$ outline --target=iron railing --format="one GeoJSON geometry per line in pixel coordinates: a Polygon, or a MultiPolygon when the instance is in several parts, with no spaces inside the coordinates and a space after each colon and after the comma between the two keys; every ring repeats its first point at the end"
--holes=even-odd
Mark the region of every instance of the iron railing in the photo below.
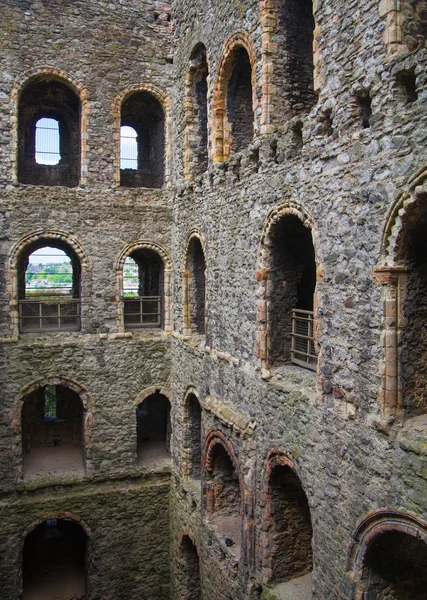
{"type": "Polygon", "coordinates": [[[60,298],[56,297],[54,298],[42,298],[35,300],[19,300],[19,327],[21,332],[48,331],[76,331],[80,330],[81,325],[80,314],[80,299],[60,298]]]}
{"type": "Polygon", "coordinates": [[[129,329],[149,327],[161,327],[161,296],[138,296],[138,297],[124,298],[124,319],[125,327],[129,329]]]}
{"type": "Polygon", "coordinates": [[[292,314],[291,350],[291,362],[298,365],[312,370],[316,370],[317,362],[317,357],[314,344],[314,322],[313,311],[293,309],[292,314]]]}

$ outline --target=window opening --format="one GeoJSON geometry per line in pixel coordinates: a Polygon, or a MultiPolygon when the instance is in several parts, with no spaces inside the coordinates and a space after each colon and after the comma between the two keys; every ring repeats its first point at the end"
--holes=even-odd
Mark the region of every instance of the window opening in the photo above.
{"type": "Polygon", "coordinates": [[[252,71],[249,57],[247,52],[243,47],[236,48],[232,56],[232,69],[230,78],[228,82],[227,95],[227,114],[228,120],[231,125],[231,153],[243,151],[252,142],[254,130],[254,118],[252,100],[252,71]]]}
{"type": "Polygon", "coordinates": [[[153,463],[160,463],[169,462],[170,456],[170,437],[171,433],[170,414],[170,404],[168,398],[157,391],[145,399],[136,409],[137,427],[137,461],[138,465],[145,465],[153,463]]]}
{"type": "Polygon", "coordinates": [[[162,327],[163,323],[164,272],[163,263],[159,256],[153,251],[143,249],[135,252],[130,256],[126,258],[123,271],[124,317],[125,328],[130,329],[149,327],[162,327]]]}
{"type": "Polygon", "coordinates": [[[24,480],[31,479],[48,474],[53,476],[66,475],[84,475],[84,467],[83,429],[84,423],[82,401],[77,393],[64,386],[58,385],[48,385],[35,390],[24,398],[21,414],[23,465],[24,480]]]}
{"type": "Polygon", "coordinates": [[[38,164],[47,165],[55,165],[59,163],[61,159],[60,148],[60,140],[59,123],[57,120],[50,118],[42,118],[36,122],[35,156],[35,159],[38,164]]]}
{"type": "Polygon", "coordinates": [[[121,109],[121,147],[122,151],[120,163],[120,185],[130,187],[162,188],[164,181],[165,159],[165,115],[162,106],[158,100],[148,92],[139,91],[130,95],[123,103],[121,109]]]}
{"type": "Polygon", "coordinates": [[[45,419],[54,419],[57,417],[56,404],[56,386],[52,385],[47,385],[45,388],[45,400],[44,415],[45,419]]]}
{"type": "Polygon", "coordinates": [[[198,44],[194,49],[190,56],[189,77],[189,98],[190,102],[187,102],[186,127],[187,127],[185,143],[186,143],[186,150],[189,154],[189,174],[194,175],[201,175],[208,169],[208,124],[207,101],[208,87],[207,82],[208,72],[208,68],[206,56],[206,49],[202,44],[198,44]]]}
{"type": "Polygon", "coordinates": [[[31,252],[23,254],[19,261],[18,268],[19,308],[20,331],[61,330],[80,330],[80,302],[79,298],[80,278],[80,265],[78,259],[70,249],[69,253],[60,248],[49,246],[42,246],[31,252]]]}
{"type": "Polygon", "coordinates": [[[271,366],[276,366],[289,362],[314,370],[316,369],[317,361],[314,344],[314,316],[313,311],[316,280],[316,263],[311,231],[303,225],[298,217],[293,215],[282,217],[272,232],[272,260],[270,273],[268,331],[269,350],[268,357],[271,366]]]}
{"type": "Polygon", "coordinates": [[[179,557],[180,567],[177,573],[180,590],[181,594],[180,597],[190,600],[201,600],[201,588],[200,563],[197,548],[189,537],[184,535],[180,546],[181,552],[179,557]]]}
{"type": "Polygon", "coordinates": [[[188,251],[189,257],[189,262],[187,276],[187,302],[186,311],[188,312],[186,328],[189,328],[193,332],[204,336],[206,332],[206,270],[205,259],[203,249],[200,241],[197,237],[193,237],[190,242],[188,251]]]}
{"type": "Polygon", "coordinates": [[[362,128],[366,129],[371,127],[372,107],[371,108],[372,100],[368,93],[364,93],[357,96],[357,100],[358,102],[362,128]]]}
{"type": "Polygon", "coordinates": [[[120,169],[129,169],[138,170],[138,150],[137,133],[132,127],[126,126],[121,126],[121,142],[120,169]]]}
{"type": "Polygon", "coordinates": [[[408,104],[415,102],[418,98],[418,94],[416,84],[416,78],[415,73],[413,69],[406,71],[401,71],[396,77],[396,81],[399,88],[403,96],[402,100],[408,104]]]}
{"type": "Polygon", "coordinates": [[[202,410],[199,402],[197,398],[194,394],[190,394],[188,398],[188,444],[191,455],[191,469],[190,474],[192,479],[201,479],[202,463],[202,426],[201,422],[202,416],[202,410]]]}
{"type": "Polygon", "coordinates": [[[81,104],[78,95],[67,85],[56,79],[50,79],[45,75],[36,78],[26,85],[20,96],[18,110],[18,181],[25,184],[75,187],[79,183],[81,151],[80,127],[81,123],[81,104]]]}

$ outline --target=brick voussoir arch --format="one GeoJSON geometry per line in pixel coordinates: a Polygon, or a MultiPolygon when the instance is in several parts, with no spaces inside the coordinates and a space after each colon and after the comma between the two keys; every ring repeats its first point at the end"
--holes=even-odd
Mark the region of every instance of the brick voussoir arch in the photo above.
{"type": "Polygon", "coordinates": [[[142,390],[137,396],[134,401],[134,406],[139,406],[143,402],[150,396],[156,393],[158,393],[165,396],[168,400],[170,404],[172,396],[170,389],[163,384],[159,383],[148,387],[142,390]]]}
{"type": "Polygon", "coordinates": [[[80,144],[80,183],[86,183],[88,172],[87,149],[88,118],[91,112],[89,94],[88,90],[74,77],[64,70],[50,65],[44,66],[36,67],[19,75],[15,80],[11,92],[11,112],[12,134],[12,146],[14,150],[13,169],[12,177],[15,182],[18,178],[18,111],[19,99],[22,92],[27,85],[37,78],[52,78],[70,87],[76,94],[79,98],[81,103],[80,144]]]}
{"type": "Polygon", "coordinates": [[[240,47],[245,49],[249,58],[251,69],[252,97],[252,106],[254,117],[254,130],[258,130],[257,123],[257,92],[256,69],[257,62],[255,46],[249,34],[244,30],[238,30],[228,38],[223,47],[214,85],[213,94],[212,110],[213,116],[213,131],[212,138],[213,162],[221,162],[225,160],[229,157],[229,153],[225,148],[225,123],[227,116],[226,104],[227,88],[228,81],[232,71],[232,55],[235,50],[240,47]]]}
{"type": "Polygon", "coordinates": [[[362,600],[362,591],[360,587],[363,574],[363,568],[367,554],[373,541],[380,535],[389,532],[397,532],[412,536],[423,541],[427,545],[427,523],[412,514],[390,508],[381,508],[361,518],[357,524],[353,538],[349,545],[346,567],[347,567],[347,576],[351,582],[356,583],[356,587],[352,597],[356,600],[362,600]]]}
{"type": "Polygon", "coordinates": [[[188,406],[188,400],[191,395],[193,395],[197,400],[201,408],[203,408],[203,403],[199,394],[195,386],[189,385],[191,386],[188,386],[183,397],[183,405],[186,409],[188,406]]]}
{"type": "Polygon", "coordinates": [[[113,100],[111,107],[111,114],[114,120],[114,129],[113,138],[115,142],[116,148],[114,163],[115,171],[115,183],[120,186],[120,149],[121,109],[123,102],[136,92],[146,92],[153,96],[162,106],[165,116],[165,185],[170,181],[171,145],[171,118],[170,114],[171,104],[167,95],[157,86],[148,82],[143,82],[130,85],[120,92],[113,100]]]}
{"type": "Polygon", "coordinates": [[[235,452],[231,443],[223,432],[217,429],[212,429],[207,434],[202,454],[202,463],[205,473],[212,472],[214,467],[213,462],[213,450],[216,445],[219,444],[223,447],[229,456],[239,480],[239,485],[242,497],[242,503],[244,498],[244,486],[242,474],[239,462],[235,452]]]}

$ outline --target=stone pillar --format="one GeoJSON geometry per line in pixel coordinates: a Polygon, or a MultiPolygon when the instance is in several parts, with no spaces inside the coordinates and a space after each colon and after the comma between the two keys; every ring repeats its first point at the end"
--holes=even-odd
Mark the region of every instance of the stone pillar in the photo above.
{"type": "Polygon", "coordinates": [[[404,319],[403,310],[406,293],[407,273],[405,267],[395,266],[377,267],[374,271],[374,279],[376,283],[384,287],[383,298],[384,298],[383,311],[383,342],[384,356],[381,371],[383,381],[380,392],[381,407],[385,414],[394,415],[401,409],[402,403],[400,377],[399,350],[402,330],[404,326],[404,319]]]}
{"type": "Polygon", "coordinates": [[[387,53],[390,58],[408,52],[408,49],[403,39],[402,26],[403,15],[401,9],[401,0],[381,0],[379,4],[379,15],[386,18],[386,27],[383,34],[383,41],[387,48],[387,53]]]}

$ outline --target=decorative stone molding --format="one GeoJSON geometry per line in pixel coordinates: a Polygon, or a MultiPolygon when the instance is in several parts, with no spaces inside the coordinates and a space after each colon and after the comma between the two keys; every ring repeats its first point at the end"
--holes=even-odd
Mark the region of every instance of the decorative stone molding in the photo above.
{"type": "Polygon", "coordinates": [[[144,83],[131,85],[122,90],[120,94],[114,98],[111,108],[111,114],[114,120],[113,129],[113,139],[115,143],[114,176],[116,185],[120,187],[120,155],[121,121],[121,109],[123,102],[129,98],[134,92],[146,92],[152,95],[161,105],[163,109],[165,117],[165,175],[164,180],[166,185],[170,184],[171,178],[172,134],[170,108],[170,100],[162,90],[151,83],[146,82],[144,83]]]}
{"type": "Polygon", "coordinates": [[[172,394],[169,388],[160,383],[155,385],[150,386],[141,391],[135,399],[133,404],[138,407],[145,399],[154,394],[157,393],[164,395],[169,401],[171,403],[172,394]]]}
{"type": "Polygon", "coordinates": [[[81,105],[80,130],[80,184],[87,184],[88,168],[87,150],[88,148],[88,121],[90,113],[90,104],[88,91],[74,78],[64,70],[51,66],[43,66],[31,70],[24,73],[15,79],[11,94],[11,113],[12,135],[12,181],[18,181],[18,126],[19,98],[25,86],[37,78],[51,78],[55,79],[71,88],[77,95],[80,99],[81,105]]]}
{"type": "Polygon", "coordinates": [[[231,125],[228,121],[227,116],[226,104],[228,81],[231,74],[231,60],[233,51],[240,47],[245,49],[249,57],[251,67],[252,79],[252,105],[254,117],[254,132],[258,131],[257,110],[258,102],[257,97],[256,64],[257,63],[255,47],[248,33],[243,30],[239,30],[232,35],[225,43],[222,51],[214,86],[212,108],[213,117],[212,136],[212,154],[213,162],[222,162],[230,157],[231,140],[231,125]]]}

